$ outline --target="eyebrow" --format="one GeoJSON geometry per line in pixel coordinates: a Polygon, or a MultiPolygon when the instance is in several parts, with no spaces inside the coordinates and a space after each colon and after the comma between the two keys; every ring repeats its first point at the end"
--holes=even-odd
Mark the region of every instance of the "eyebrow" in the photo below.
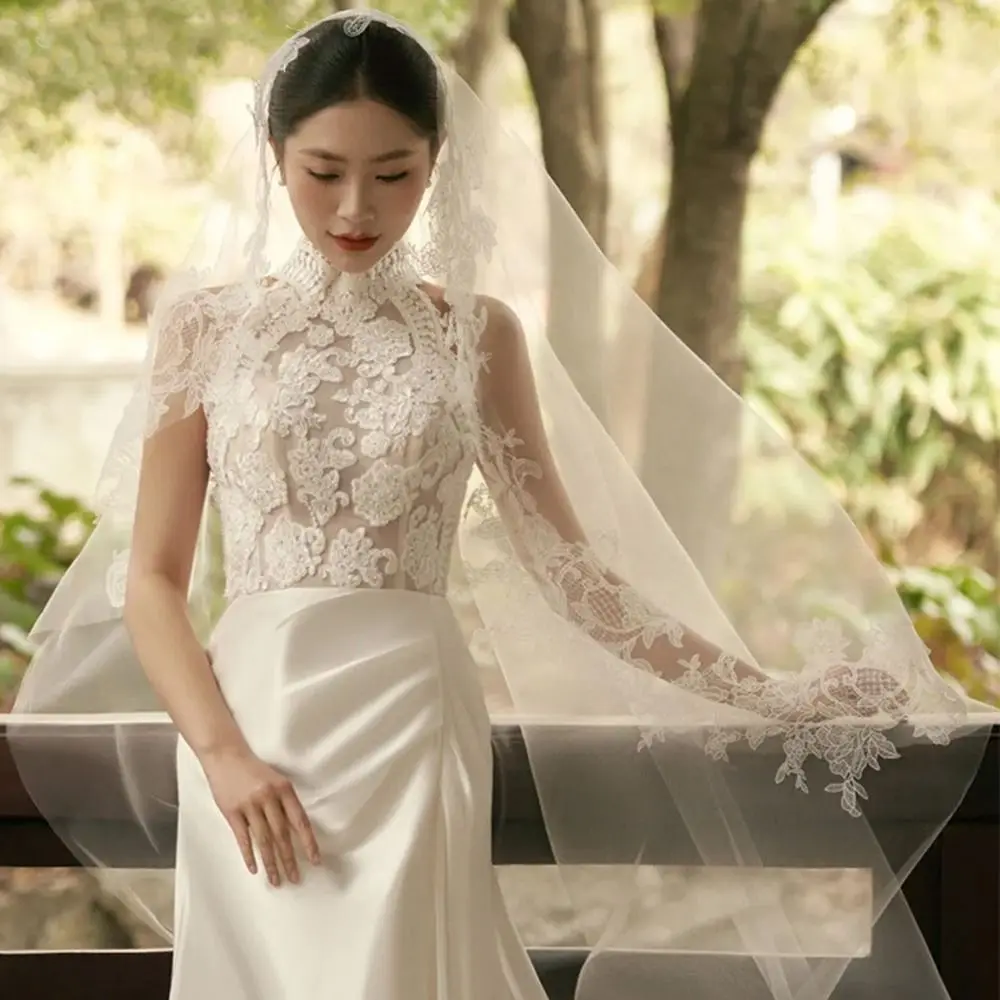
{"type": "MultiPolygon", "coordinates": [[[[411,149],[396,149],[373,157],[370,162],[377,163],[384,163],[402,159],[415,155],[417,150],[411,149]]],[[[330,162],[345,163],[347,159],[328,150],[316,148],[302,150],[303,154],[319,158],[330,162]]]]}

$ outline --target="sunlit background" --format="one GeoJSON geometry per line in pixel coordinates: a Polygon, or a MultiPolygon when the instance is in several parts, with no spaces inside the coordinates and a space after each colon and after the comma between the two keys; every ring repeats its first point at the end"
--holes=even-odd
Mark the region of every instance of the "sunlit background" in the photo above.
{"type": "MultiPolygon", "coordinates": [[[[387,0],[384,8],[411,21],[537,151],[594,236],[655,310],[801,450],[828,480],[894,576],[940,671],[978,698],[1000,705],[1000,503],[1000,175],[996,154],[1000,125],[1000,8],[986,0],[845,0],[786,5],[789,17],[818,20],[815,30],[751,33],[737,18],[694,37],[697,0],[387,0]],[[737,310],[689,290],[723,287],[737,310]],[[771,101],[766,81],[781,83],[771,101]]],[[[25,636],[57,579],[87,535],[90,490],[139,361],[157,291],[221,196],[211,182],[229,148],[248,128],[253,74],[290,31],[346,3],[286,0],[0,0],[0,709],[9,704],[30,652],[25,636]]],[[[124,947],[149,940],[130,917],[83,875],[0,870],[0,948],[124,947]]],[[[642,368],[617,357],[609,405],[642,397],[642,368]]],[[[834,907],[863,891],[847,880],[811,896],[800,878],[803,906],[834,907]]],[[[545,880],[523,885],[513,911],[537,921],[545,880]]],[[[569,937],[552,902],[547,923],[525,933],[543,944],[569,937]]],[[[680,888],[677,918],[711,923],[711,896],[739,891],[719,882],[696,920],[680,888]]]]}

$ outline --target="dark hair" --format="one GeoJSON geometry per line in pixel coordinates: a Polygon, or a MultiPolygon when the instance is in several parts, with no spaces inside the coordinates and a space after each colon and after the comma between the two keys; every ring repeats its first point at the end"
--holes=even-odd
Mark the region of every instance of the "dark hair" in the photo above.
{"type": "Polygon", "coordinates": [[[347,35],[343,29],[348,19],[338,18],[320,22],[301,36],[309,40],[286,69],[277,75],[271,95],[268,113],[269,136],[281,151],[288,137],[307,119],[319,111],[345,101],[366,98],[379,102],[407,118],[418,132],[429,139],[435,153],[440,145],[443,110],[436,65],[433,58],[415,38],[374,18],[359,35],[347,35]]]}

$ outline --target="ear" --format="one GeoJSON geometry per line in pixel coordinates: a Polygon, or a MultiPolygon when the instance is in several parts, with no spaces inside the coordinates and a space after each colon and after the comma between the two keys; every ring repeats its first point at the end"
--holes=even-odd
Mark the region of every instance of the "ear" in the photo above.
{"type": "Polygon", "coordinates": [[[280,186],[285,186],[285,180],[284,159],[282,147],[271,137],[268,141],[274,157],[279,177],[279,182],[280,186]]]}
{"type": "Polygon", "coordinates": [[[430,158],[430,172],[427,186],[430,187],[433,182],[443,140],[443,135],[442,140],[432,145],[430,158]]]}
{"type": "Polygon", "coordinates": [[[437,135],[436,140],[432,145],[431,154],[431,162],[432,170],[436,165],[442,149],[447,140],[447,132],[443,126],[437,135]]]}

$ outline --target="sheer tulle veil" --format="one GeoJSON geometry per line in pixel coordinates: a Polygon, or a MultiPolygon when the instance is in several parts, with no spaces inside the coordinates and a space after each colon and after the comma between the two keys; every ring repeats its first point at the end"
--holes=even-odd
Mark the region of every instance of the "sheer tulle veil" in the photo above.
{"type": "MultiPolygon", "coordinates": [[[[535,157],[446,65],[439,62],[445,141],[408,246],[420,271],[444,289],[449,309],[447,332],[460,375],[456,400],[478,455],[453,560],[453,599],[481,668],[503,678],[506,702],[497,720],[521,725],[558,870],[558,906],[575,929],[570,944],[591,951],[577,986],[579,1000],[757,1000],[817,1000],[888,995],[940,1000],[947,995],[900,892],[902,882],[959,803],[979,763],[992,717],[939,678],[882,568],[819,477],[652,314],[596,246],[535,157]],[[533,482],[546,472],[520,454],[528,429],[483,421],[476,386],[490,362],[481,349],[483,295],[507,304],[523,328],[549,450],[586,538],[567,538],[537,502],[533,482]],[[671,477],[647,481],[620,448],[594,394],[629,391],[581,377],[594,353],[613,340],[617,351],[652,350],[660,421],[649,440],[670,460],[671,477]],[[710,455],[691,449],[689,428],[707,423],[727,429],[710,455]],[[732,484],[725,504],[698,492],[706,481],[732,484]],[[691,634],[725,652],[717,657],[690,653],[691,634]]],[[[267,112],[273,82],[309,41],[300,33],[271,57],[256,88],[252,126],[219,177],[228,210],[207,220],[186,263],[167,285],[153,319],[146,365],[110,448],[97,493],[99,526],[53,596],[32,634],[39,646],[11,718],[12,745],[24,784],[67,845],[167,937],[171,931],[155,891],[169,876],[173,737],[136,660],[121,616],[142,445],[147,436],[196,408],[206,360],[170,337],[199,289],[239,285],[251,310],[262,279],[278,271],[300,237],[267,144],[267,112]],[[66,744],[92,762],[102,788],[69,788],[50,751],[66,744]],[[117,871],[128,857],[162,859],[166,871],[117,871]],[[96,800],[128,803],[126,816],[100,822],[96,800]]],[[[219,614],[210,502],[190,596],[193,620],[206,632],[219,614]]],[[[374,17],[400,31],[411,30],[380,13],[344,13],[346,31],[361,34],[374,17]]]]}

